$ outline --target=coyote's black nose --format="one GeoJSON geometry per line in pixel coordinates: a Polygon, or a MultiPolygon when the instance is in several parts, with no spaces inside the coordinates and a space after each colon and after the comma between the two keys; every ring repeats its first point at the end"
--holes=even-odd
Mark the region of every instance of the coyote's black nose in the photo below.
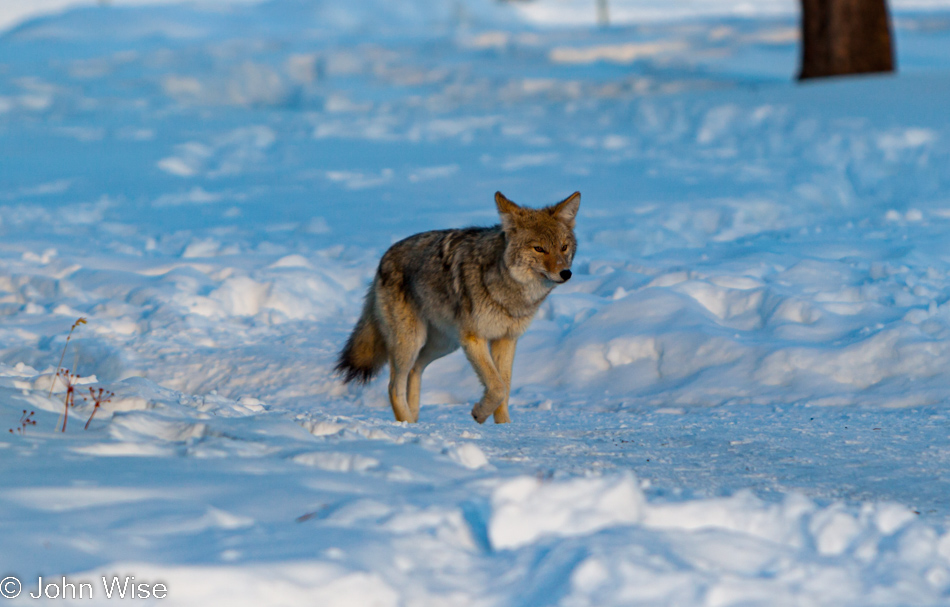
{"type": "Polygon", "coordinates": [[[569,269],[565,269],[560,272],[560,277],[565,281],[566,281],[571,278],[572,274],[571,270],[569,269]]]}

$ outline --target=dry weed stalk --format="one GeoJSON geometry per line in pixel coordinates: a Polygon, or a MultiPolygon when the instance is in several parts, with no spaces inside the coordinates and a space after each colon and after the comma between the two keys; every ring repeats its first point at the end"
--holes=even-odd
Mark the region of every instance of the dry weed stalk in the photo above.
{"type": "MultiPolygon", "coordinates": [[[[66,350],[72,334],[77,327],[81,325],[87,324],[86,318],[81,317],[75,321],[70,330],[61,355],[61,358],[57,366],[56,375],[58,376],[65,356],[66,350]]],[[[53,389],[55,385],[56,376],[55,375],[51,384],[48,396],[51,398],[53,389]]]]}
{"type": "Polygon", "coordinates": [[[64,400],[64,414],[61,432],[65,432],[68,416],[69,407],[74,406],[76,380],[80,379],[80,376],[71,374],[67,369],[61,369],[56,375],[63,377],[63,380],[67,387],[66,394],[64,400]]]}
{"type": "Polygon", "coordinates": [[[31,411],[27,412],[26,408],[22,412],[19,422],[19,427],[15,430],[11,428],[8,432],[24,435],[26,427],[31,426],[36,426],[36,421],[32,418],[36,411],[31,411]]]}
{"type": "Polygon", "coordinates": [[[91,399],[94,403],[94,407],[89,418],[84,426],[84,430],[87,430],[95,414],[100,406],[105,403],[110,401],[114,393],[110,391],[106,391],[102,388],[98,388],[98,394],[91,386],[89,389],[90,393],[90,397],[83,397],[87,402],[91,399]]]}

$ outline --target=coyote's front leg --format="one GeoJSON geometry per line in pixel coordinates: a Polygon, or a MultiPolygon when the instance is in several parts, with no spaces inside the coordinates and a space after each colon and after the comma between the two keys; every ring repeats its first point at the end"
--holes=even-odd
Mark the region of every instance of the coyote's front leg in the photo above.
{"type": "Polygon", "coordinates": [[[505,388],[505,393],[503,401],[500,405],[494,412],[494,419],[495,423],[510,423],[511,421],[508,411],[508,401],[510,396],[511,386],[512,368],[515,352],[516,342],[515,338],[506,337],[495,340],[491,343],[491,354],[496,368],[500,375],[505,388]]]}
{"type": "Polygon", "coordinates": [[[491,357],[488,341],[473,334],[463,335],[461,342],[463,349],[485,389],[484,397],[473,407],[472,416],[478,423],[482,423],[498,409],[504,401],[506,396],[506,386],[491,357]]]}

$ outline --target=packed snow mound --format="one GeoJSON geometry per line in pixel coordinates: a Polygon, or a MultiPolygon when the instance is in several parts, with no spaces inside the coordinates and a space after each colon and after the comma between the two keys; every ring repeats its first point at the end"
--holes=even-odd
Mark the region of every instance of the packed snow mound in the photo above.
{"type": "Polygon", "coordinates": [[[641,516],[643,497],[633,477],[625,477],[620,480],[582,479],[559,483],[546,483],[537,478],[523,477],[505,483],[494,491],[492,498],[493,513],[488,533],[494,547],[498,549],[513,548],[532,543],[547,534],[562,536],[584,535],[613,525],[638,522],[641,516]]]}
{"type": "MultiPolygon", "coordinates": [[[[161,565],[119,561],[75,576],[97,579],[132,570],[140,583],[159,579],[175,592],[175,605],[258,604],[275,594],[332,605],[398,605],[407,597],[422,604],[441,604],[453,600],[486,600],[509,593],[542,599],[545,604],[618,606],[642,603],[666,605],[808,605],[841,607],[942,604],[950,585],[950,536],[922,523],[905,507],[885,503],[848,506],[837,502],[822,506],[796,493],[777,503],[768,504],[745,492],[726,498],[658,502],[646,499],[631,474],[564,480],[543,480],[529,476],[502,481],[491,493],[490,546],[478,545],[483,523],[478,510],[440,490],[426,507],[365,497],[315,513],[300,526],[302,533],[313,527],[329,532],[314,555],[279,564],[161,565]],[[353,544],[334,545],[332,538],[345,529],[373,542],[371,551],[353,544]],[[394,560],[374,554],[383,546],[396,552],[394,560]],[[484,578],[494,579],[490,585],[474,584],[484,578]]],[[[149,495],[90,493],[69,493],[72,506],[80,499],[105,508],[142,503],[149,495]]],[[[216,528],[241,528],[260,523],[215,510],[200,517],[216,528]]],[[[25,504],[42,496],[20,491],[15,498],[25,504]]],[[[224,561],[240,559],[240,550],[230,549],[220,555],[224,561]]],[[[66,499],[68,495],[50,494],[46,499],[66,499]]],[[[480,493],[478,481],[467,488],[480,493]]]]}
{"type": "Polygon", "coordinates": [[[89,604],[104,605],[121,598],[120,589],[131,597],[131,586],[124,576],[116,576],[115,571],[136,571],[136,579],[130,582],[163,583],[168,592],[163,599],[183,607],[200,607],[208,605],[232,605],[236,607],[254,607],[274,603],[276,596],[284,604],[310,604],[331,607],[397,607],[400,603],[398,591],[375,573],[351,571],[334,563],[299,562],[246,567],[236,570],[234,566],[179,567],[140,563],[119,563],[80,575],[85,579],[107,580],[113,592],[111,600],[101,595],[89,604]]]}
{"type": "Polygon", "coordinates": [[[557,481],[526,477],[509,480],[494,489],[489,533],[494,548],[551,551],[551,563],[559,562],[561,583],[552,578],[547,591],[565,605],[627,605],[645,601],[657,604],[721,605],[726,604],[843,605],[934,604],[950,586],[950,536],[918,523],[916,514],[896,504],[866,504],[856,509],[837,503],[821,506],[800,495],[790,494],[781,503],[767,504],[748,493],[722,498],[663,503],[646,500],[633,477],[622,475],[557,481]],[[572,546],[576,551],[582,535],[587,549],[564,561],[572,546]],[[937,563],[922,555],[940,555],[937,563]]]}

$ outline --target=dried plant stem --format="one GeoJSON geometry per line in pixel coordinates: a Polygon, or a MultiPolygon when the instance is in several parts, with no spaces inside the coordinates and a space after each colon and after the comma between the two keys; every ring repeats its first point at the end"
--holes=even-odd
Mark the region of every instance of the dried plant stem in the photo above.
{"type": "Polygon", "coordinates": [[[60,432],[65,432],[67,422],[68,418],[68,395],[64,403],[64,407],[63,424],[60,432]]]}
{"type": "Polygon", "coordinates": [[[89,387],[90,396],[94,402],[94,407],[89,418],[84,426],[84,430],[88,430],[89,425],[98,409],[102,404],[110,401],[114,393],[110,391],[106,391],[102,388],[99,388],[97,395],[92,387],[89,387]]]}
{"type": "Polygon", "coordinates": [[[25,408],[22,412],[19,422],[19,426],[15,431],[13,428],[9,429],[9,433],[16,434],[25,435],[25,429],[29,426],[35,426],[37,422],[33,418],[35,411],[31,411],[27,412],[25,408]]]}
{"type": "Polygon", "coordinates": [[[75,321],[70,330],[61,355],[61,358],[57,366],[49,391],[48,398],[51,398],[53,389],[55,385],[56,378],[62,366],[68,344],[74,331],[79,325],[86,324],[86,318],[81,317],[75,321]]]}
{"type": "Polygon", "coordinates": [[[61,432],[65,432],[68,418],[68,411],[70,406],[74,406],[75,402],[75,381],[80,379],[79,375],[71,375],[68,370],[62,369],[57,374],[57,376],[62,376],[67,387],[66,394],[64,400],[64,407],[63,420],[61,432]]]}
{"type": "Polygon", "coordinates": [[[88,430],[89,425],[91,422],[95,414],[99,407],[99,403],[96,403],[92,412],[90,416],[84,426],[84,430],[88,430]]]}

